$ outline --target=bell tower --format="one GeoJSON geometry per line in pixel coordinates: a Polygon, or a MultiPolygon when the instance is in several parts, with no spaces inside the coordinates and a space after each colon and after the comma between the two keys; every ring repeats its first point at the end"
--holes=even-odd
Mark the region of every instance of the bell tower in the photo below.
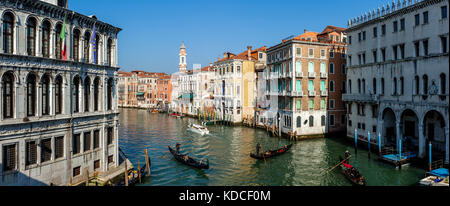
{"type": "Polygon", "coordinates": [[[183,42],[180,48],[179,58],[180,56],[179,70],[180,72],[185,73],[187,69],[186,57],[187,53],[186,55],[186,49],[184,43],[185,42],[183,42]]]}

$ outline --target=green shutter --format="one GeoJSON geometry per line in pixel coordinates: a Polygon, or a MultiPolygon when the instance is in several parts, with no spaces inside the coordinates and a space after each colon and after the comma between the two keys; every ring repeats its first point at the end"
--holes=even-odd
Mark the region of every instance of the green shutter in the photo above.
{"type": "Polygon", "coordinates": [[[297,63],[296,61],[296,72],[302,72],[301,64],[302,63],[298,61],[297,63]]]}
{"type": "Polygon", "coordinates": [[[296,91],[302,91],[302,89],[301,80],[297,80],[296,83],[296,91]]]}
{"type": "Polygon", "coordinates": [[[325,73],[326,72],[326,68],[325,63],[322,62],[320,68],[320,72],[325,73]]]}
{"type": "Polygon", "coordinates": [[[296,108],[297,110],[301,110],[301,100],[297,100],[296,103],[296,108]]]}
{"type": "Polygon", "coordinates": [[[321,100],[321,104],[320,102],[321,106],[321,109],[325,109],[325,100],[321,100]]]}
{"type": "Polygon", "coordinates": [[[320,87],[321,91],[325,91],[325,86],[326,88],[325,84],[325,80],[321,80],[321,83],[320,87]]]}
{"type": "Polygon", "coordinates": [[[314,101],[313,100],[309,100],[309,109],[314,109],[314,101]]]}
{"type": "Polygon", "coordinates": [[[314,63],[312,62],[309,63],[308,72],[314,72],[314,63]]]}
{"type": "Polygon", "coordinates": [[[309,80],[309,91],[314,91],[314,84],[313,80],[309,80]]]}

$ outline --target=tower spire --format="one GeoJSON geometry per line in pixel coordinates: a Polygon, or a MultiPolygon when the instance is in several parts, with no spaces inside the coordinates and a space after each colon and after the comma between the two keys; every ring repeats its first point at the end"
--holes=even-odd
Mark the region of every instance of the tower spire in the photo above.
{"type": "Polygon", "coordinates": [[[182,44],[180,48],[180,52],[179,54],[180,60],[179,67],[179,71],[183,73],[186,72],[187,68],[186,57],[187,56],[186,52],[186,48],[184,44],[184,42],[182,42],[182,44]]]}

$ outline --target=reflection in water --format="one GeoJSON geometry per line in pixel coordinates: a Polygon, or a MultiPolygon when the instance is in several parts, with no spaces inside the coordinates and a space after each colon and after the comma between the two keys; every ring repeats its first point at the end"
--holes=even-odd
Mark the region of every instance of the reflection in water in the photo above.
{"type": "MultiPolygon", "coordinates": [[[[252,158],[248,155],[255,150],[257,143],[261,143],[263,150],[276,149],[290,143],[288,140],[268,137],[265,131],[256,129],[241,127],[207,126],[211,134],[203,136],[186,130],[189,123],[200,123],[196,120],[188,118],[180,119],[170,117],[166,114],[153,114],[143,110],[121,109],[119,134],[120,138],[119,145],[136,167],[139,156],[141,165],[144,164],[144,149],[148,149],[151,160],[151,178],[146,179],[143,185],[153,185],[162,186],[166,185],[181,186],[238,186],[242,185],[289,186],[347,186],[351,185],[340,172],[339,168],[327,174],[323,173],[339,162],[339,155],[343,156],[345,150],[354,151],[352,145],[341,138],[308,140],[296,142],[288,153],[265,161],[259,161],[252,158]],[[210,161],[210,170],[195,169],[178,162],[169,154],[167,146],[174,147],[176,143],[181,143],[181,153],[186,153],[196,158],[210,161]]],[[[359,150],[358,155],[353,157],[351,161],[367,179],[368,185],[415,185],[423,176],[425,171],[412,167],[405,167],[401,170],[397,170],[391,166],[378,161],[374,158],[368,159],[367,151],[359,150]]]]}

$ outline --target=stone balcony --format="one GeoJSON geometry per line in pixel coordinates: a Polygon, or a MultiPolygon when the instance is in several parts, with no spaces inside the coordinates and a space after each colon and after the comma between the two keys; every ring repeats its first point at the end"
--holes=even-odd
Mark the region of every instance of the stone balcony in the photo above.
{"type": "Polygon", "coordinates": [[[325,72],[320,72],[320,78],[324,79],[328,78],[328,74],[325,72]]]}
{"type": "Polygon", "coordinates": [[[293,91],[292,94],[293,97],[303,97],[304,95],[303,91],[293,91]]]}
{"type": "Polygon", "coordinates": [[[308,72],[308,77],[311,78],[316,78],[316,73],[314,72],[308,72]]]}
{"type": "Polygon", "coordinates": [[[343,94],[342,97],[343,101],[350,102],[355,102],[370,103],[374,103],[378,101],[379,101],[379,95],[363,94],[343,94]]]}
{"type": "Polygon", "coordinates": [[[296,72],[295,75],[295,77],[302,78],[304,76],[303,73],[304,72],[296,72]]]}
{"type": "Polygon", "coordinates": [[[316,92],[314,91],[309,91],[308,94],[310,97],[315,97],[316,96],[316,92]]]}
{"type": "Polygon", "coordinates": [[[328,91],[324,90],[321,91],[321,96],[324,97],[328,96],[328,91]]]}

